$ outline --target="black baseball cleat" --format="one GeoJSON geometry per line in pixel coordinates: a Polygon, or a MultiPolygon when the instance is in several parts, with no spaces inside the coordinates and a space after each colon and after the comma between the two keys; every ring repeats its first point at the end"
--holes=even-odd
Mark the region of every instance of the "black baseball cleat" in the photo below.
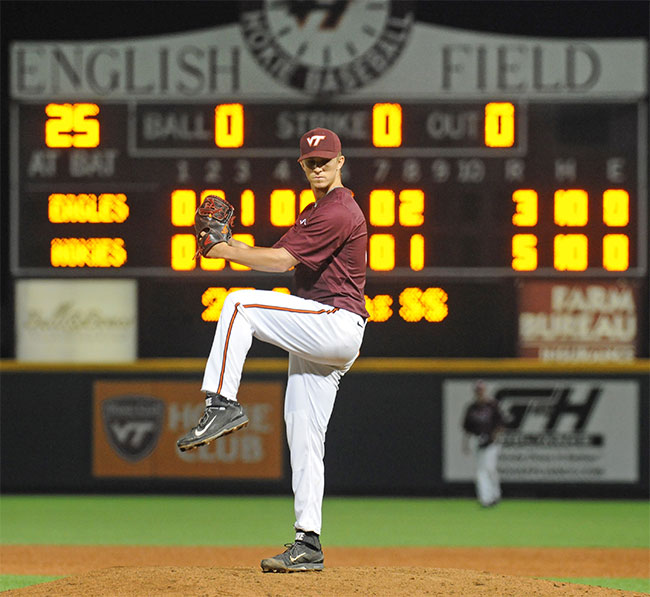
{"type": "Polygon", "coordinates": [[[297,532],[295,543],[285,544],[286,549],[283,553],[270,558],[263,559],[261,563],[262,572],[282,572],[319,571],[324,569],[324,557],[318,536],[314,533],[309,533],[297,532]]]}
{"type": "Polygon", "coordinates": [[[177,446],[181,452],[194,449],[206,444],[222,436],[226,435],[246,426],[249,421],[242,407],[238,402],[230,400],[218,394],[208,393],[206,397],[206,406],[205,411],[197,426],[191,430],[177,441],[177,446]]]}

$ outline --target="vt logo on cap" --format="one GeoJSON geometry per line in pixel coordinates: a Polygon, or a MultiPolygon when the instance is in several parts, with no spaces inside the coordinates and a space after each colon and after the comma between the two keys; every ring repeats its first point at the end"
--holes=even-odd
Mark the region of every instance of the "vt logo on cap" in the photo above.
{"type": "Polygon", "coordinates": [[[336,157],[341,151],[341,143],[339,138],[336,133],[328,129],[320,128],[316,128],[307,132],[301,137],[300,144],[300,156],[298,162],[311,157],[319,157],[329,159],[336,157]]]}
{"type": "Polygon", "coordinates": [[[318,146],[319,142],[323,139],[325,139],[325,135],[314,135],[312,136],[307,138],[307,141],[310,147],[318,146]]]}

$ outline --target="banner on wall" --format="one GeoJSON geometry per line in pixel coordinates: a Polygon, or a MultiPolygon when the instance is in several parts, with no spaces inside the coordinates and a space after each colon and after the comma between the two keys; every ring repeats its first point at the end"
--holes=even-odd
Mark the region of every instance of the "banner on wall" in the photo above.
{"type": "Polygon", "coordinates": [[[243,382],[237,395],[249,417],[249,426],[192,451],[180,452],[176,446],[177,439],[197,424],[204,410],[204,396],[198,383],[182,381],[116,381],[102,380],[94,382],[93,447],[93,477],[253,479],[283,479],[283,447],[284,445],[283,406],[284,388],[283,382],[243,382]]]}
{"type": "Polygon", "coordinates": [[[137,286],[135,280],[72,280],[32,279],[16,281],[15,319],[17,360],[47,362],[128,362],[137,359],[137,286]]]}
{"type": "MultiPolygon", "coordinates": [[[[503,482],[579,483],[601,483],[605,482],[634,483],[639,482],[639,387],[637,382],[599,379],[528,379],[486,379],[489,393],[498,401],[507,422],[501,438],[502,444],[498,467],[503,482]]],[[[443,384],[443,479],[450,482],[473,481],[475,473],[475,454],[463,452],[462,441],[463,437],[462,422],[465,410],[473,399],[473,388],[476,380],[446,380],[443,384]]]]}
{"type": "Polygon", "coordinates": [[[519,318],[518,356],[549,361],[630,361],[637,356],[638,340],[638,289],[631,283],[620,281],[615,282],[547,281],[532,280],[521,282],[518,288],[519,318]]]}
{"type": "Polygon", "coordinates": [[[93,41],[17,41],[12,45],[10,59],[10,91],[13,99],[58,98],[150,99],[177,98],[189,101],[203,97],[219,103],[225,98],[263,97],[292,98],[299,93],[320,98],[344,93],[377,97],[390,96],[396,91],[417,98],[450,95],[492,97],[522,95],[529,97],[593,96],[644,95],[646,80],[637,74],[647,72],[647,47],[642,39],[550,39],[476,32],[417,21],[417,3],[406,0],[383,0],[379,2],[309,2],[297,9],[294,3],[254,0],[242,3],[238,22],[171,35],[93,41]]]}

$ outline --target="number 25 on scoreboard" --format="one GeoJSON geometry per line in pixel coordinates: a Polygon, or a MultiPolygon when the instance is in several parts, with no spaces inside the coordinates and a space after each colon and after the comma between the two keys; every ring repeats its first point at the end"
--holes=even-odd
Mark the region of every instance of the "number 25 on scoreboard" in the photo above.
{"type": "Polygon", "coordinates": [[[45,141],[47,146],[51,148],[93,148],[98,146],[100,142],[100,122],[95,118],[99,113],[99,106],[90,103],[60,104],[49,103],[44,110],[48,118],[45,124],[45,141]]]}

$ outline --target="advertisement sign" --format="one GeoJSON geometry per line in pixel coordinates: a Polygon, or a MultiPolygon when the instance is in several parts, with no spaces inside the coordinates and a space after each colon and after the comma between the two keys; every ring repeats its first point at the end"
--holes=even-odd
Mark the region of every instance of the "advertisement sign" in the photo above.
{"type": "MultiPolygon", "coordinates": [[[[600,483],[605,482],[634,483],[639,481],[639,387],[637,381],[557,379],[496,379],[486,381],[488,393],[497,400],[506,420],[506,427],[501,436],[502,447],[498,468],[502,480],[508,482],[579,483],[600,483]]],[[[474,380],[446,380],[443,385],[443,479],[447,481],[473,481],[475,472],[475,454],[462,452],[462,423],[465,410],[473,399],[474,380]]]]}
{"type": "Polygon", "coordinates": [[[638,292],[636,286],[626,282],[616,282],[542,281],[521,281],[518,289],[519,315],[519,325],[518,356],[549,361],[631,361],[637,356],[638,336],[638,292]]]}
{"type": "Polygon", "coordinates": [[[105,362],[128,362],[137,359],[137,286],[135,280],[67,280],[34,279],[16,281],[16,358],[23,361],[92,363],[105,362]]]}
{"type": "Polygon", "coordinates": [[[238,397],[250,420],[247,427],[194,450],[181,453],[176,446],[177,439],[197,424],[204,410],[204,395],[200,390],[200,384],[194,381],[114,381],[103,380],[94,382],[93,441],[93,477],[199,478],[230,479],[281,479],[283,475],[284,434],[283,413],[284,384],[280,382],[246,382],[241,385],[238,397]]]}
{"type": "Polygon", "coordinates": [[[467,31],[416,21],[416,3],[403,0],[375,2],[309,3],[296,9],[293,3],[253,1],[243,3],[238,22],[172,35],[102,41],[15,41],[10,56],[10,96],[27,100],[39,97],[55,98],[154,99],[177,97],[189,100],[205,97],[217,102],[226,97],[262,97],[293,98],[297,92],[314,97],[341,94],[389,96],[396,90],[413,97],[525,95],[529,97],[592,96],[617,96],[625,89],[632,95],[643,95],[646,79],[636,74],[647,70],[644,40],[594,39],[548,39],[467,31]]]}

